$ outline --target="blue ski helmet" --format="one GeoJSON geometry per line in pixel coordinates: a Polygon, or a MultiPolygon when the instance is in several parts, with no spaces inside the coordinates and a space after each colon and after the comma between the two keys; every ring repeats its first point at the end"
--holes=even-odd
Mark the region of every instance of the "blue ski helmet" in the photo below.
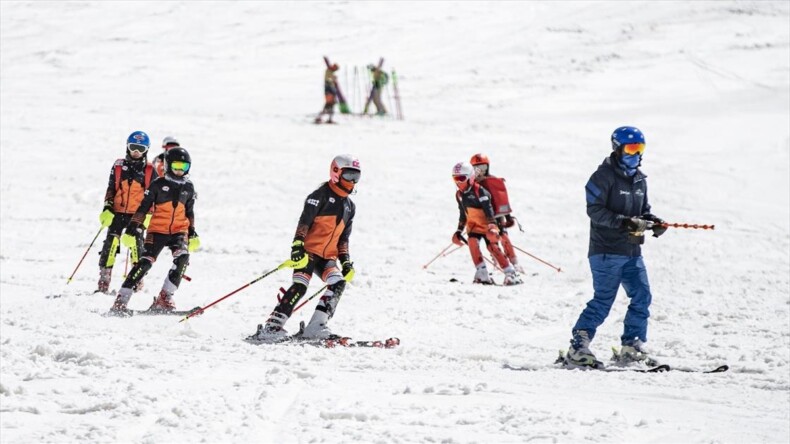
{"type": "Polygon", "coordinates": [[[131,154],[131,151],[135,151],[139,152],[143,154],[147,153],[150,146],[150,141],[149,137],[145,132],[139,131],[135,131],[127,137],[127,142],[126,146],[127,150],[127,154],[131,154]]]}
{"type": "Polygon", "coordinates": [[[645,139],[643,133],[638,128],[629,126],[625,126],[615,129],[611,136],[612,150],[616,151],[623,145],[627,144],[638,143],[645,144],[645,139]]]}

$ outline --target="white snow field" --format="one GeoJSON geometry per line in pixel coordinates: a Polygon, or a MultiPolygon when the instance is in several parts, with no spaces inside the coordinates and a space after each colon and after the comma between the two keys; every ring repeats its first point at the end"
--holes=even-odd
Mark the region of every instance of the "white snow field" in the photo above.
{"type": "MultiPolygon", "coordinates": [[[[790,442],[790,2],[712,2],[18,2],[0,3],[0,206],[0,440],[4,443],[73,442],[449,443],[652,442],[727,443],[790,442]],[[124,154],[126,136],[139,129],[152,136],[151,158],[165,135],[175,135],[193,156],[197,229],[204,248],[194,254],[175,301],[180,309],[206,305],[285,261],[305,196],[326,179],[333,155],[354,152],[364,165],[350,250],[357,270],[330,325],[335,332],[358,339],[401,338],[399,349],[325,349],[287,345],[251,345],[243,341],[272,311],[278,287],[290,285],[290,271],[281,271],[182,324],[176,317],[103,318],[114,298],[94,293],[102,233],[69,286],[66,281],[96,233],[110,165],[124,154]],[[592,294],[584,184],[610,150],[609,134],[621,125],[639,126],[648,138],[644,161],[654,213],[670,222],[715,224],[715,230],[672,229],[643,247],[653,293],[649,345],[658,359],[676,368],[706,370],[727,363],[731,370],[723,374],[568,371],[552,367],[558,350],[567,348],[573,323],[592,294]],[[454,253],[422,267],[449,243],[458,219],[450,168],[478,151],[491,157],[493,174],[507,177],[512,204],[526,231],[510,230],[515,245],[563,269],[560,273],[522,254],[525,284],[513,288],[471,285],[474,269],[467,250],[454,253]],[[323,55],[341,64],[340,78],[351,84],[352,68],[385,59],[384,68],[398,71],[405,120],[338,116],[339,126],[311,124],[323,104],[323,55]],[[527,366],[535,371],[512,371],[504,366],[527,366]]],[[[618,344],[628,300],[622,292],[592,346],[604,361],[618,344]]],[[[129,307],[147,309],[172,262],[164,251],[129,307]]],[[[312,303],[288,321],[291,332],[312,314],[312,303]]],[[[119,255],[111,289],[121,288],[124,257],[119,255]]]]}

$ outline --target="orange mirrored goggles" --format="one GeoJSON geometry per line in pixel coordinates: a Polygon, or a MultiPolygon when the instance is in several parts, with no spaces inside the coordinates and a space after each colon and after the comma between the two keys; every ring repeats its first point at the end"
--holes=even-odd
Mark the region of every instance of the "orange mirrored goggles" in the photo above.
{"type": "Polygon", "coordinates": [[[627,144],[623,145],[623,153],[630,155],[643,154],[645,149],[645,143],[633,143],[631,144],[627,144]]]}
{"type": "Polygon", "coordinates": [[[469,178],[468,176],[464,175],[455,175],[457,176],[453,176],[453,180],[458,183],[466,182],[469,178]]]}

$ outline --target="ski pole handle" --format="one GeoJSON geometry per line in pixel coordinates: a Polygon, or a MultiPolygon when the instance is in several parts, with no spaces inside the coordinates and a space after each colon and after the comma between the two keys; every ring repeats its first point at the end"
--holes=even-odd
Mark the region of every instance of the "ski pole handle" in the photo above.
{"type": "MultiPolygon", "coordinates": [[[[299,305],[292,310],[292,315],[311,300],[313,299],[324,291],[328,286],[328,284],[326,284],[313,294],[307,299],[299,305]]],[[[346,277],[343,279],[347,281],[345,282],[349,282],[349,279],[346,277]]]]}
{"type": "Polygon", "coordinates": [[[72,280],[78,269],[92,247],[96,240],[103,230],[105,226],[101,226],[99,230],[93,239],[80,260],[72,273],[69,277],[66,284],[68,285],[72,280]]]}
{"type": "Polygon", "coordinates": [[[287,264],[291,261],[285,261],[277,267],[267,272],[261,276],[228,294],[213,302],[204,307],[200,307],[189,314],[179,321],[179,323],[184,321],[190,318],[203,313],[207,309],[248,287],[267,277],[272,274],[281,269],[287,267],[287,264]]]}

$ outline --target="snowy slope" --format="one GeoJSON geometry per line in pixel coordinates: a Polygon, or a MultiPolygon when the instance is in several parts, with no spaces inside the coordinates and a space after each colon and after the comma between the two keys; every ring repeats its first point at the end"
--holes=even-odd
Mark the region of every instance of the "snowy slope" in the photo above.
{"type": "MultiPolygon", "coordinates": [[[[790,5],[786,2],[562,2],[446,3],[329,2],[301,4],[237,2],[2,2],[0,10],[0,442],[582,442],[789,442],[790,426],[790,5]],[[70,286],[64,283],[97,230],[106,178],[130,131],[148,131],[155,143],[173,134],[192,152],[198,229],[204,248],[194,255],[176,300],[180,309],[206,304],[243,285],[286,258],[304,197],[326,178],[329,160],[337,153],[354,152],[364,164],[351,251],[358,271],[333,320],[334,331],[361,339],[399,336],[403,346],[395,350],[252,346],[242,341],[271,312],[278,287],[290,284],[289,272],[281,271],[182,325],[173,318],[104,319],[113,298],[91,294],[97,279],[98,240],[70,286]],[[716,231],[672,230],[643,248],[654,296],[649,344],[662,362],[702,370],[727,362],[732,371],[718,375],[567,372],[549,368],[559,349],[567,347],[571,327],[592,292],[587,262],[588,222],[584,207],[584,183],[608,152],[610,131],[625,124],[641,127],[649,141],[644,161],[654,212],[669,221],[716,224],[716,231]],[[507,178],[512,200],[526,233],[512,232],[515,244],[563,269],[561,274],[523,255],[525,286],[485,288],[468,284],[474,271],[466,251],[455,252],[423,270],[421,266],[449,243],[457,221],[451,165],[482,150],[492,159],[493,173],[507,178]],[[398,70],[406,121],[341,117],[339,126],[314,126],[309,115],[322,107],[323,54],[348,70],[386,57],[385,67],[398,70]],[[535,366],[536,372],[503,370],[504,364],[535,366]]],[[[621,295],[592,347],[603,358],[617,344],[628,299],[621,295]]],[[[164,252],[130,305],[145,309],[157,291],[171,260],[164,252]]],[[[287,325],[293,329],[313,311],[304,308],[287,325]]],[[[112,288],[121,287],[121,267],[117,267],[112,288]]]]}

